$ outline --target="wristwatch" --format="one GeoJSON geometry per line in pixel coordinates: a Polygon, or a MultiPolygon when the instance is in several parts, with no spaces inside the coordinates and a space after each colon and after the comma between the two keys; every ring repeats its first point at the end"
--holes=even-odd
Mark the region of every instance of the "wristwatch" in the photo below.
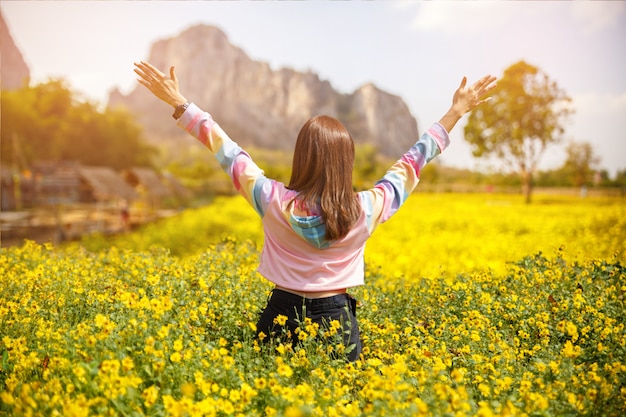
{"type": "Polygon", "coordinates": [[[188,107],[190,103],[188,102],[186,102],[182,104],[175,107],[175,110],[172,116],[173,118],[177,120],[181,117],[188,107]]]}

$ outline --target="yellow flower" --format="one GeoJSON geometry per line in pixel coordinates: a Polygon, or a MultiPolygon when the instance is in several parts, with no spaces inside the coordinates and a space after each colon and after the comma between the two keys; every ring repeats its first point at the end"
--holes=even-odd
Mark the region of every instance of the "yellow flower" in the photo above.
{"type": "Polygon", "coordinates": [[[303,417],[304,413],[298,408],[293,406],[289,406],[285,411],[284,413],[284,417],[303,417]]]}
{"type": "Polygon", "coordinates": [[[169,325],[166,325],[161,327],[157,334],[160,340],[161,339],[163,340],[168,336],[169,332],[169,325]]]}
{"type": "Polygon", "coordinates": [[[286,364],[282,364],[277,367],[277,373],[281,376],[287,377],[291,377],[293,375],[293,371],[292,368],[288,365],[286,364]]]}
{"type": "Polygon", "coordinates": [[[153,362],[152,363],[152,367],[154,370],[157,373],[164,369],[165,363],[164,361],[158,360],[153,362]]]}
{"type": "Polygon", "coordinates": [[[84,377],[86,374],[87,373],[83,366],[79,365],[76,365],[72,370],[73,374],[80,380],[84,380],[84,377]]]}
{"type": "Polygon", "coordinates": [[[229,398],[231,402],[236,403],[238,403],[241,398],[241,395],[239,391],[234,389],[231,389],[229,394],[229,398]]]}
{"type": "Polygon", "coordinates": [[[170,355],[170,360],[175,363],[177,363],[181,361],[182,360],[182,356],[181,356],[180,352],[174,352],[174,353],[170,355]]]}
{"type": "Polygon", "coordinates": [[[230,415],[234,413],[235,411],[235,409],[233,405],[230,401],[224,399],[222,407],[222,411],[228,415],[230,415]]]}
{"type": "Polygon", "coordinates": [[[173,344],[173,348],[176,352],[180,352],[183,348],[183,343],[181,339],[177,339],[173,344]]]}
{"type": "Polygon", "coordinates": [[[478,389],[483,396],[485,397],[489,397],[491,391],[489,385],[488,385],[484,383],[480,383],[478,386],[478,389]]]}
{"type": "Polygon", "coordinates": [[[126,356],[122,361],[122,369],[126,372],[133,369],[134,368],[134,364],[133,361],[130,357],[126,356]]]}
{"type": "Polygon", "coordinates": [[[144,401],[145,406],[148,408],[155,404],[157,400],[159,391],[159,389],[156,385],[152,385],[144,390],[141,395],[144,401]]]}
{"type": "Polygon", "coordinates": [[[257,389],[263,389],[267,387],[267,381],[265,378],[261,377],[262,378],[255,378],[254,382],[257,389]]]}
{"type": "Polygon", "coordinates": [[[571,341],[567,340],[561,352],[562,355],[568,358],[574,358],[578,357],[581,353],[581,348],[578,346],[574,346],[571,341]]]}
{"type": "Polygon", "coordinates": [[[300,328],[296,328],[295,331],[298,336],[299,341],[303,341],[307,339],[308,337],[308,333],[300,328]]]}
{"type": "Polygon", "coordinates": [[[98,339],[95,336],[91,335],[86,340],[88,346],[92,347],[96,345],[98,343],[98,339]]]}
{"type": "Polygon", "coordinates": [[[105,326],[108,321],[108,318],[105,316],[101,314],[97,314],[95,318],[95,323],[96,327],[101,328],[105,326]]]}
{"type": "Polygon", "coordinates": [[[454,368],[451,373],[451,377],[455,382],[459,383],[463,381],[465,370],[464,368],[454,368]]]}
{"type": "Polygon", "coordinates": [[[285,316],[280,314],[276,316],[273,321],[275,325],[283,326],[285,325],[288,318],[285,316]]]}
{"type": "Polygon", "coordinates": [[[196,385],[190,382],[187,382],[181,385],[181,392],[185,397],[192,398],[196,391],[196,385]]]}
{"type": "Polygon", "coordinates": [[[570,321],[567,321],[565,325],[565,329],[567,334],[571,336],[573,341],[575,342],[578,338],[579,335],[578,332],[576,325],[570,321]]]}
{"type": "Polygon", "coordinates": [[[244,382],[241,386],[241,396],[243,403],[247,403],[258,394],[256,390],[254,389],[248,384],[244,382]]]}
{"type": "Polygon", "coordinates": [[[327,387],[322,390],[322,398],[326,400],[330,400],[332,397],[332,392],[330,388],[327,387]]]}
{"type": "Polygon", "coordinates": [[[101,371],[106,374],[113,374],[117,375],[119,371],[120,367],[120,363],[118,360],[112,359],[114,360],[105,360],[101,363],[100,368],[101,371]]]}
{"type": "Polygon", "coordinates": [[[479,409],[476,415],[478,417],[495,417],[496,414],[492,410],[487,403],[481,401],[480,403],[479,401],[479,409]]]}
{"type": "Polygon", "coordinates": [[[8,405],[12,405],[15,404],[15,398],[9,392],[5,391],[4,391],[0,393],[0,398],[4,404],[8,405]]]}

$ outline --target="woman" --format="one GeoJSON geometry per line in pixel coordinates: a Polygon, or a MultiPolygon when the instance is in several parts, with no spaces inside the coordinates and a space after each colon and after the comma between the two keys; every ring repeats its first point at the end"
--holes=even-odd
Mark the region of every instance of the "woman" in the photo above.
{"type": "Polygon", "coordinates": [[[287,186],[264,176],[263,172],[237,143],[233,142],[210,115],[188,101],[179,91],[179,84],[172,65],[168,76],[144,61],[135,64],[138,81],[157,97],[173,107],[178,124],[212,151],[225,171],[229,174],[236,188],[262,218],[264,233],[264,244],[258,271],[276,286],[257,324],[257,336],[261,339],[287,334],[296,344],[298,324],[308,319],[322,327],[339,329],[348,359],[354,361],[360,356],[361,345],[356,317],[356,301],[347,293],[347,289],[364,284],[364,249],[366,241],[378,225],[389,219],[399,208],[417,185],[420,171],[424,165],[449,145],[448,133],[463,115],[488,99],[483,97],[495,87],[495,77],[486,76],[467,88],[465,76],[454,94],[452,105],[448,112],[436,123],[395,163],[372,189],[355,193],[351,184],[354,159],[354,143],[349,133],[339,121],[329,116],[316,116],[307,121],[299,133],[294,151],[291,179],[287,186]]]}

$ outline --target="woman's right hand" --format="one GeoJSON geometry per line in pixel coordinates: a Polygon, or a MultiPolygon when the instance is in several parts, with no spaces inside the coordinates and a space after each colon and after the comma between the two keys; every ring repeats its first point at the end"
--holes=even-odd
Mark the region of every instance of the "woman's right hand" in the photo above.
{"type": "Polygon", "coordinates": [[[139,77],[138,82],[146,87],[153,94],[158,98],[170,105],[174,108],[187,102],[186,98],[180,93],[178,81],[174,71],[174,66],[170,66],[170,75],[168,77],[148,62],[142,61],[139,63],[134,63],[135,67],[134,71],[139,77]]]}

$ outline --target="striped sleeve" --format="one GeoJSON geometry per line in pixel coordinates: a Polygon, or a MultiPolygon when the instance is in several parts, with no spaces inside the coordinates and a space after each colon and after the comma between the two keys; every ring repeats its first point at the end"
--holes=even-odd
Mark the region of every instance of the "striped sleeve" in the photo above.
{"type": "Polygon", "coordinates": [[[254,162],[248,153],[232,140],[214,120],[209,113],[203,111],[192,103],[178,121],[178,125],[193,136],[213,153],[221,167],[230,177],[236,189],[248,202],[260,216],[264,216],[265,208],[273,189],[274,182],[265,177],[264,173],[254,162]]]}
{"type": "Polygon", "coordinates": [[[443,151],[449,144],[449,137],[447,132],[439,123],[435,123],[386,173],[376,184],[372,189],[361,193],[361,203],[367,217],[368,229],[371,235],[378,225],[388,220],[402,205],[418,184],[420,172],[424,166],[443,151]]]}

